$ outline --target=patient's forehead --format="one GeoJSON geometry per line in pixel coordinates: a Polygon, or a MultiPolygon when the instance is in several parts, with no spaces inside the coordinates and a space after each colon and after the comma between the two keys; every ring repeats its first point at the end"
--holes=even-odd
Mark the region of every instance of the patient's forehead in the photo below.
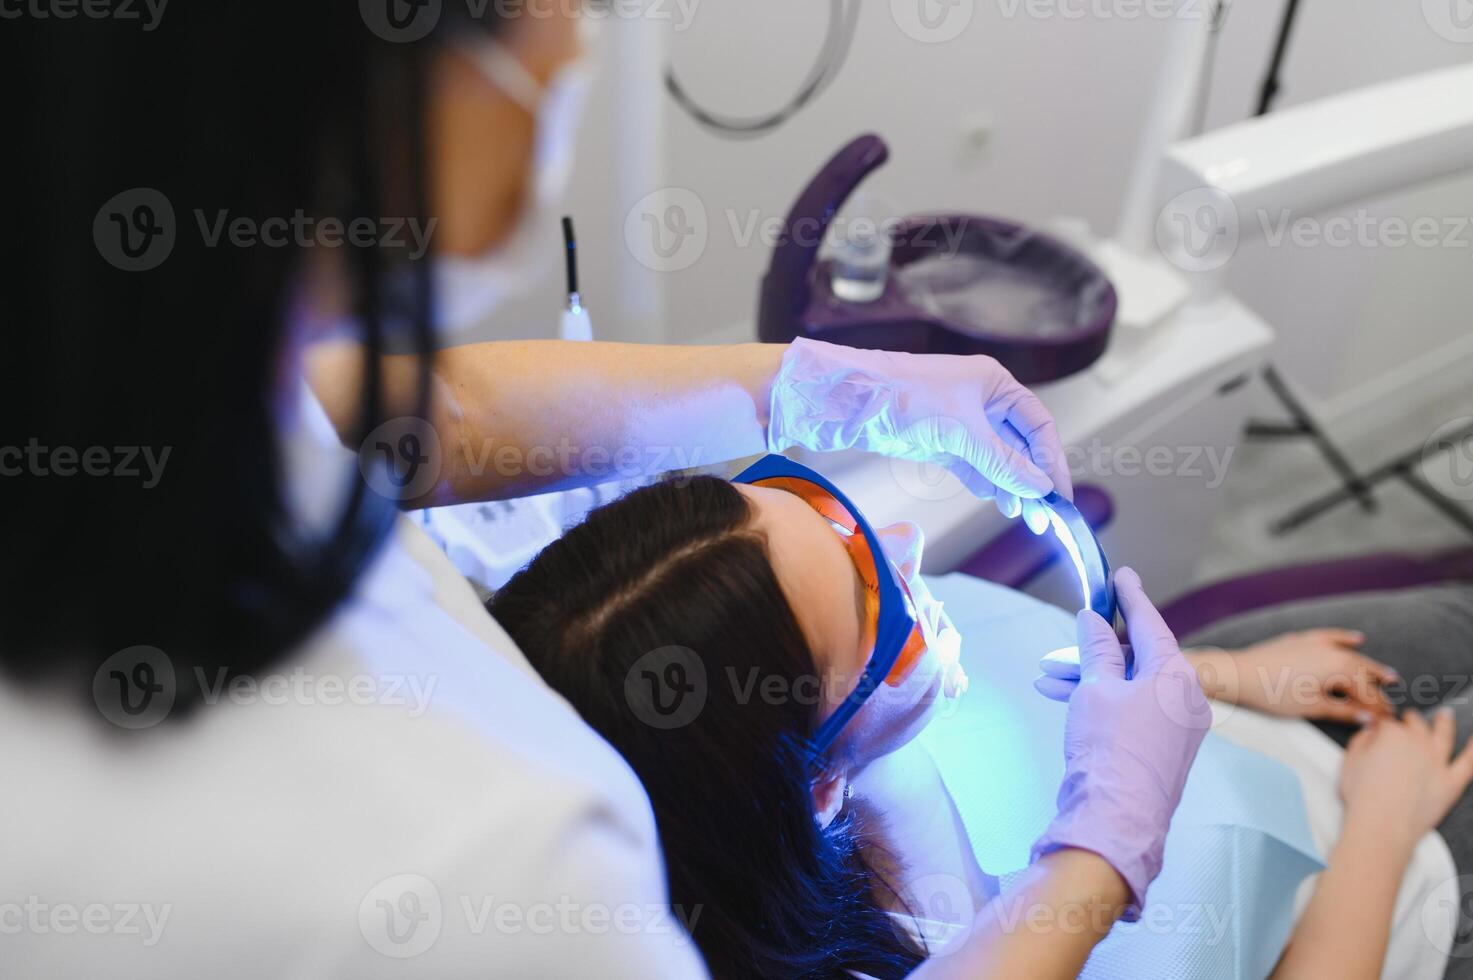
{"type": "Polygon", "coordinates": [[[862,593],[857,593],[857,573],[850,555],[829,522],[795,495],[778,489],[738,484],[736,488],[754,504],[753,527],[764,533],[775,572],[821,670],[857,677],[869,653],[861,648],[862,593]]]}

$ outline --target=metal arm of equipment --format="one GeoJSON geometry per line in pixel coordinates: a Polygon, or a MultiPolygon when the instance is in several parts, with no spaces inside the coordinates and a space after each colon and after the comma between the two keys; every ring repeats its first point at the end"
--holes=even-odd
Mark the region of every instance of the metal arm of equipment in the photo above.
{"type": "Polygon", "coordinates": [[[1207,188],[1224,192],[1236,208],[1241,240],[1262,232],[1258,214],[1311,213],[1473,169],[1473,64],[1420,74],[1283,109],[1175,143],[1167,149],[1159,200],[1165,201],[1192,189],[1207,188]]]}

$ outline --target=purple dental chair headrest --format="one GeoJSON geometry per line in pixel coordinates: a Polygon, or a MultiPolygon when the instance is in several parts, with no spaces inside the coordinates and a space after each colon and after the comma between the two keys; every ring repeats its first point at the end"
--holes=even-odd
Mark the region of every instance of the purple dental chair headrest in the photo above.
{"type": "Polygon", "coordinates": [[[1052,237],[1002,219],[957,213],[905,217],[893,226],[888,270],[882,294],[870,302],[841,301],[830,287],[831,264],[818,257],[834,216],[862,180],[889,157],[885,142],[869,133],[843,147],[800,193],[790,211],[761,287],[757,333],[764,342],[786,342],[800,336],[859,347],[922,353],[983,354],[995,357],[1024,384],[1051,380],[1083,370],[1104,351],[1117,308],[1116,292],[1103,272],[1084,255],[1052,237]]]}

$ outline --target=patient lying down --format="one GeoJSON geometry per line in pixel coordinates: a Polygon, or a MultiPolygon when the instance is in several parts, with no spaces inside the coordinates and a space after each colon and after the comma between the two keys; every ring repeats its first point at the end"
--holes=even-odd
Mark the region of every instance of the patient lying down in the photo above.
{"type": "MultiPolygon", "coordinates": [[[[672,903],[703,909],[694,937],[716,977],[903,977],[926,956],[935,934],[919,921],[915,882],[941,873],[964,884],[977,908],[997,894],[999,885],[979,867],[956,806],[929,756],[912,743],[956,681],[929,651],[899,687],[882,686],[843,730],[822,774],[811,774],[804,742],[852,688],[866,662],[862,584],[841,535],[802,499],[784,491],[701,477],[643,488],[590,514],[492,598],[489,608],[544,677],[628,760],[650,794],[665,854],[672,903]]],[[[1382,719],[1351,742],[1339,780],[1347,818],[1326,870],[1278,965],[1279,976],[1379,976],[1397,886],[1415,843],[1439,822],[1473,776],[1473,754],[1465,751],[1451,763],[1452,719],[1409,714],[1406,720],[1382,719]],[[1377,784],[1411,770],[1422,783],[1417,792],[1387,794],[1377,784]]],[[[880,531],[888,556],[906,579],[919,574],[921,544],[917,528],[902,523],[880,531]]],[[[1256,649],[1258,662],[1319,657],[1333,636],[1307,633],[1256,649]]],[[[1208,693],[1252,706],[1267,701],[1247,671],[1231,692],[1215,683],[1208,693]]],[[[1381,707],[1326,699],[1324,711],[1385,714],[1381,707]]],[[[1220,679],[1222,652],[1202,653],[1199,671],[1220,679]]]]}

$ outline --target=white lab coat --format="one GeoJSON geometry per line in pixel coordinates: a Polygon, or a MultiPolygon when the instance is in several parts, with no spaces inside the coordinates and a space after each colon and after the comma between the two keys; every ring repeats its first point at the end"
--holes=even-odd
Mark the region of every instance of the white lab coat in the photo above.
{"type": "Polygon", "coordinates": [[[241,978],[500,977],[704,977],[696,947],[670,913],[653,816],[646,796],[628,764],[543,683],[442,554],[404,519],[347,602],[307,645],[267,673],[268,685],[224,695],[188,719],[134,732],[118,729],[84,707],[46,702],[0,683],[0,956],[0,976],[241,978]]]}

